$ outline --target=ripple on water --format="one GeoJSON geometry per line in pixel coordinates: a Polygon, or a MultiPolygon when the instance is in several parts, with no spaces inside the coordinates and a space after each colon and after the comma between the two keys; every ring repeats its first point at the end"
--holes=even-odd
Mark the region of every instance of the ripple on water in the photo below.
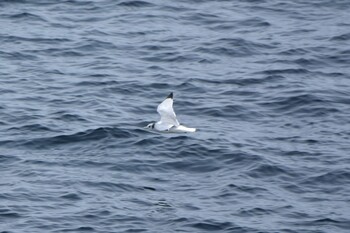
{"type": "Polygon", "coordinates": [[[348,1],[214,1],[202,0],[182,1],[114,0],[94,1],[55,1],[1,0],[0,70],[0,232],[238,232],[274,232],[347,233],[349,228],[348,198],[350,175],[348,167],[350,101],[349,64],[348,1]],[[156,107],[169,92],[174,92],[174,108],[181,123],[199,130],[193,134],[165,134],[144,130],[144,126],[159,118],[156,107]]]}

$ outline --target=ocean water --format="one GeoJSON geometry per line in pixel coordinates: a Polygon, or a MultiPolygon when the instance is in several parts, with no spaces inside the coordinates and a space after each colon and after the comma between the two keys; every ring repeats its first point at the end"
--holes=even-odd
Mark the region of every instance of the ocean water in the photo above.
{"type": "Polygon", "coordinates": [[[0,233],[93,232],[99,233],[140,232],[160,233],[171,232],[284,233],[346,233],[350,232],[350,0],[312,0],[308,1],[256,0],[211,1],[207,0],[172,1],[81,0],[1,0],[0,5],[0,233]],[[199,129],[195,134],[161,134],[142,129],[149,123],[159,119],[155,108],[170,92],[174,92],[174,108],[182,124],[199,129]]]}

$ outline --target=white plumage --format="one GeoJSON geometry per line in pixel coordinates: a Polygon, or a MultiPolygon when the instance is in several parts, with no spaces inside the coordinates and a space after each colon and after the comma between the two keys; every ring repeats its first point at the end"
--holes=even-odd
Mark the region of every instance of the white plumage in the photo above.
{"type": "Polygon", "coordinates": [[[179,133],[186,132],[194,132],[197,130],[194,128],[189,128],[180,124],[177,119],[173,107],[173,93],[170,93],[166,99],[163,102],[158,105],[157,110],[160,116],[160,120],[157,122],[149,124],[146,128],[150,128],[158,131],[171,132],[175,132],[179,133]]]}

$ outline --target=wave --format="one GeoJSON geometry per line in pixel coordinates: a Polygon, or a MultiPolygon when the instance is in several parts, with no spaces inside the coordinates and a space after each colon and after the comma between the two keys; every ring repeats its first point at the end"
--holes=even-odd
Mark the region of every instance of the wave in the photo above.
{"type": "Polygon", "coordinates": [[[257,43],[247,40],[240,38],[223,38],[210,42],[202,43],[202,46],[196,48],[194,51],[199,53],[216,55],[220,57],[224,55],[232,57],[239,57],[250,56],[254,55],[263,54],[266,50],[274,48],[274,46],[267,44],[257,43]]]}
{"type": "Polygon", "coordinates": [[[46,20],[42,17],[39,16],[39,15],[26,12],[21,13],[8,15],[4,15],[2,16],[6,16],[11,19],[17,19],[15,20],[19,19],[27,21],[39,21],[46,22],[46,20]]]}
{"type": "Polygon", "coordinates": [[[350,84],[349,80],[349,43],[348,1],[275,1],[257,0],[221,1],[199,0],[185,1],[113,0],[94,1],[90,0],[4,0],[0,2],[2,24],[0,57],[0,172],[2,176],[0,198],[0,218],[5,223],[0,232],[115,232],[158,231],[199,232],[346,232],[349,227],[347,202],[350,176],[348,165],[350,84]],[[175,93],[174,107],[181,124],[199,129],[195,134],[173,134],[150,131],[143,128],[149,121],[158,119],[157,106],[170,91],[175,93]]]}
{"type": "MultiPolygon", "coordinates": [[[[304,185],[316,187],[322,187],[322,185],[326,185],[335,186],[342,185],[346,184],[350,182],[350,171],[338,169],[326,173],[306,178],[305,180],[300,183],[304,185]]],[[[334,192],[341,191],[339,190],[334,190],[334,192]]]]}
{"type": "Polygon", "coordinates": [[[144,7],[150,7],[155,5],[151,3],[146,1],[123,1],[119,3],[118,2],[118,6],[129,7],[135,7],[139,8],[144,7]]]}
{"type": "Polygon", "coordinates": [[[129,138],[134,137],[134,134],[128,130],[124,129],[115,128],[109,127],[99,127],[101,128],[92,129],[68,135],[59,135],[48,137],[34,138],[30,139],[8,140],[4,140],[0,142],[0,144],[9,146],[12,145],[27,147],[34,149],[42,149],[49,148],[55,146],[64,144],[65,145],[81,142],[97,141],[110,138],[121,138],[125,139],[129,138]]]}

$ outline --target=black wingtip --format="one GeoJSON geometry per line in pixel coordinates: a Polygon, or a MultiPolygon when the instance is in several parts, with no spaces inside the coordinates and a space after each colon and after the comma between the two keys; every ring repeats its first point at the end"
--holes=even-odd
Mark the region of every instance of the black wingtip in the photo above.
{"type": "Polygon", "coordinates": [[[173,92],[172,92],[166,97],[169,98],[173,99],[173,92]]]}

